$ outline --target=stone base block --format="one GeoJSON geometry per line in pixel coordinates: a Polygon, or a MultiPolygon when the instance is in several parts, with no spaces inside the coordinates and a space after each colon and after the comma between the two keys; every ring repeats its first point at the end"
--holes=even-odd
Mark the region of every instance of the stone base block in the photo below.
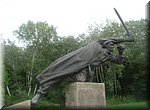
{"type": "Polygon", "coordinates": [[[99,108],[105,109],[106,107],[105,90],[105,88],[104,83],[98,83],[82,82],[75,82],[77,83],[73,83],[69,85],[66,89],[66,97],[65,101],[66,99],[65,105],[67,109],[101,109],[99,108]]]}
{"type": "Polygon", "coordinates": [[[31,106],[31,102],[32,101],[28,100],[26,101],[25,101],[12,105],[2,109],[3,110],[30,110],[31,106]]]}

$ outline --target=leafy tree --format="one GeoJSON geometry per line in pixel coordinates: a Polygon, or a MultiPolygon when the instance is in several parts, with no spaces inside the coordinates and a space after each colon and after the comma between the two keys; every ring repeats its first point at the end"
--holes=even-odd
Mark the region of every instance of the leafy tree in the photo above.
{"type": "Polygon", "coordinates": [[[26,82],[28,86],[28,95],[30,94],[32,87],[33,89],[32,85],[34,85],[36,89],[37,85],[32,84],[33,80],[33,76],[35,79],[35,77],[48,63],[48,61],[52,61],[53,57],[50,57],[54,55],[52,54],[53,48],[53,44],[56,40],[57,42],[59,38],[57,35],[56,28],[52,27],[54,26],[49,26],[48,23],[44,22],[40,22],[34,23],[32,21],[28,21],[27,24],[22,24],[19,28],[18,30],[14,31],[14,35],[21,41],[25,43],[26,43],[26,47],[24,50],[24,55],[26,55],[25,62],[26,62],[25,66],[26,68],[27,82],[26,82]]]}
{"type": "Polygon", "coordinates": [[[148,54],[147,53],[148,49],[146,33],[146,24],[145,20],[142,19],[138,21],[130,21],[126,23],[129,27],[129,30],[131,30],[131,32],[135,39],[135,41],[132,45],[130,44],[126,44],[130,48],[127,48],[125,52],[125,57],[126,55],[127,60],[125,63],[124,61],[125,69],[123,73],[123,76],[121,80],[123,93],[128,94],[136,95],[137,98],[139,96],[144,97],[144,93],[146,96],[146,88],[147,78],[146,78],[148,74],[147,73],[147,58],[148,54]],[[138,91],[137,93],[137,88],[142,88],[138,91]]]}
{"type": "Polygon", "coordinates": [[[14,95],[17,95],[17,93],[14,93],[16,92],[12,90],[16,90],[16,88],[20,88],[24,89],[22,87],[26,85],[21,85],[19,84],[24,84],[24,82],[23,82],[25,79],[24,75],[23,72],[24,74],[23,58],[22,49],[14,45],[16,44],[12,43],[14,42],[8,41],[8,45],[5,44],[4,47],[5,53],[4,57],[5,61],[4,59],[5,65],[4,74],[5,78],[5,82],[9,95],[11,95],[11,93],[14,95]],[[13,92],[9,92],[11,91],[13,92]]]}

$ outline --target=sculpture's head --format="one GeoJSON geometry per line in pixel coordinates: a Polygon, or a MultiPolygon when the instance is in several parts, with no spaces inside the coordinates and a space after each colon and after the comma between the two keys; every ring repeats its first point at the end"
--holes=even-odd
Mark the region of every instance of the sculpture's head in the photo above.
{"type": "Polygon", "coordinates": [[[113,51],[114,46],[115,42],[115,40],[111,39],[100,39],[99,38],[98,43],[102,45],[102,48],[106,48],[111,51],[113,51]]]}
{"type": "Polygon", "coordinates": [[[114,40],[108,40],[104,42],[103,42],[102,46],[103,48],[107,48],[109,51],[113,51],[114,47],[114,40]]]}

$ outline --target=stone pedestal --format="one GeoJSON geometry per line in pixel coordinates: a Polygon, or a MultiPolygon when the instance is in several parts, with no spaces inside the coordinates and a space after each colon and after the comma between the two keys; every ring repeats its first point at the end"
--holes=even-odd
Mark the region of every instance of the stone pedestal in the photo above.
{"type": "Polygon", "coordinates": [[[26,101],[25,101],[12,105],[2,109],[3,110],[30,110],[31,106],[31,102],[32,101],[28,100],[26,101]]]}
{"type": "Polygon", "coordinates": [[[106,108],[105,90],[105,88],[104,83],[98,83],[82,82],[75,82],[77,83],[73,83],[69,85],[66,89],[66,100],[65,104],[67,109],[97,109],[104,108],[102,109],[106,108]]]}

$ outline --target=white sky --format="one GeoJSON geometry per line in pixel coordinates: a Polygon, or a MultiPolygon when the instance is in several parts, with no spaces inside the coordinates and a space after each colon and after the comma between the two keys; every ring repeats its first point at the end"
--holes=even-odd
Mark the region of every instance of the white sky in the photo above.
{"type": "Polygon", "coordinates": [[[12,31],[13,31],[19,28],[19,26],[23,23],[27,23],[28,19],[35,22],[40,21],[45,21],[49,23],[49,25],[53,25],[57,27],[57,31],[59,36],[67,36],[69,35],[78,36],[79,34],[86,33],[88,29],[88,25],[93,23],[95,22],[101,24],[99,23],[104,23],[107,18],[110,19],[120,22],[116,14],[112,8],[116,8],[123,19],[124,21],[131,20],[135,20],[143,18],[145,18],[145,13],[146,8],[145,7],[149,0],[0,0],[0,37],[2,37],[6,39],[9,38],[9,39],[14,37],[13,36],[12,31]]]}

